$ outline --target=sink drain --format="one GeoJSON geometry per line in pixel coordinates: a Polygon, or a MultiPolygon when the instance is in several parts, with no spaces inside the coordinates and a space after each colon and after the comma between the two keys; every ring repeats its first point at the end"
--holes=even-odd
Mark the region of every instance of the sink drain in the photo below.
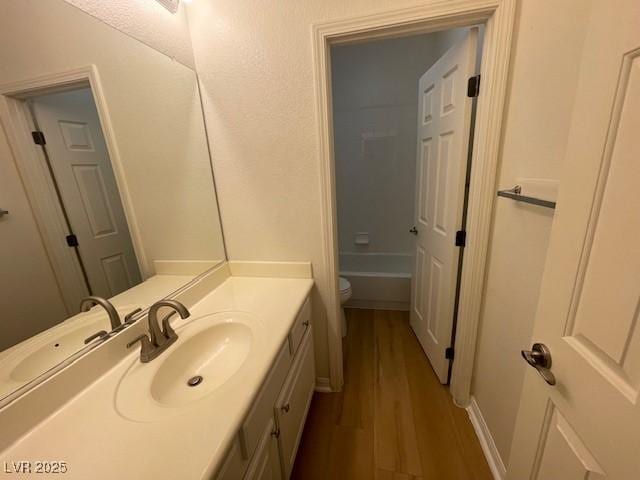
{"type": "Polygon", "coordinates": [[[187,381],[187,385],[191,387],[194,387],[199,385],[203,381],[203,377],[201,375],[197,375],[192,377],[187,381]]]}

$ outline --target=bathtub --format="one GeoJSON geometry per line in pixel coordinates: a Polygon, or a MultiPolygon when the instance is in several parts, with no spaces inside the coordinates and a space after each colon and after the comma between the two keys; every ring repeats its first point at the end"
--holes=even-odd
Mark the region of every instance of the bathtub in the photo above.
{"type": "Polygon", "coordinates": [[[409,310],[410,302],[412,256],[408,254],[361,253],[339,253],[340,275],[348,280],[352,287],[352,296],[346,305],[347,307],[398,310],[409,310]]]}

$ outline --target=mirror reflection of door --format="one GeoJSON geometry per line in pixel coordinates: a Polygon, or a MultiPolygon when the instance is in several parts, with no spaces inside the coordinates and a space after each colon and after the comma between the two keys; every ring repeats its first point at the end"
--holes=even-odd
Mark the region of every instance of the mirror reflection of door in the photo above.
{"type": "Polygon", "coordinates": [[[89,88],[37,97],[32,104],[32,109],[37,126],[44,134],[46,152],[54,182],[58,190],[62,208],[72,233],[77,238],[79,259],[91,294],[109,298],[130,288],[141,281],[141,277],[121,200],[91,92],[89,88]]]}
{"type": "Polygon", "coordinates": [[[39,167],[51,178],[52,189],[43,188],[36,195],[44,197],[56,207],[67,226],[67,231],[74,235],[78,245],[74,247],[73,239],[55,238],[44,234],[42,223],[59,221],[54,218],[35,218],[31,207],[34,201],[23,186],[17,171],[8,156],[1,159],[0,184],[2,195],[0,207],[10,211],[1,219],[3,244],[6,248],[2,256],[3,267],[0,271],[0,282],[3,286],[1,351],[53,326],[79,312],[79,297],[90,294],[110,298],[140,283],[141,276],[117,184],[91,90],[84,88],[31,98],[29,104],[35,126],[44,136],[43,155],[39,167]],[[70,265],[60,265],[61,258],[52,258],[50,242],[59,242],[65,248],[74,249],[78,254],[68,256],[70,265]],[[83,275],[78,275],[78,286],[62,281],[61,268],[82,270],[83,275]]]}

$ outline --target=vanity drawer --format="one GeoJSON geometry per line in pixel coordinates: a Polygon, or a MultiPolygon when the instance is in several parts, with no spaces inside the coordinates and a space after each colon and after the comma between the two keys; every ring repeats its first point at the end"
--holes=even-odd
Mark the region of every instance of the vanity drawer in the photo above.
{"type": "Polygon", "coordinates": [[[294,355],[303,337],[305,332],[310,324],[311,318],[311,301],[308,297],[299,312],[289,333],[289,346],[291,355],[294,355]]]}
{"type": "Polygon", "coordinates": [[[263,432],[264,426],[273,415],[273,406],[278,395],[281,389],[291,365],[292,357],[289,351],[289,346],[286,340],[280,349],[275,361],[250,410],[239,431],[238,435],[242,448],[242,454],[244,459],[249,459],[257,446],[263,432]]]}
{"type": "Polygon", "coordinates": [[[263,431],[262,436],[243,480],[282,480],[282,474],[280,461],[274,419],[270,418],[263,431]]]}
{"type": "Polygon", "coordinates": [[[289,479],[303,430],[305,421],[314,390],[315,382],[315,371],[313,345],[313,339],[311,335],[311,329],[308,329],[304,337],[285,385],[274,407],[277,427],[279,432],[278,440],[283,474],[283,478],[289,479]]]}

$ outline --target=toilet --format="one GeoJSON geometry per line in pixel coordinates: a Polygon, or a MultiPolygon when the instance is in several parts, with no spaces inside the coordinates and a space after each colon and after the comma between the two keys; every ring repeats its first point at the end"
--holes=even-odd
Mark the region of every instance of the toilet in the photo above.
{"type": "Polygon", "coordinates": [[[352,295],[351,284],[346,278],[340,277],[339,280],[340,297],[341,305],[341,315],[342,337],[346,336],[347,330],[346,318],[344,310],[344,306],[346,302],[350,299],[352,295]]]}

